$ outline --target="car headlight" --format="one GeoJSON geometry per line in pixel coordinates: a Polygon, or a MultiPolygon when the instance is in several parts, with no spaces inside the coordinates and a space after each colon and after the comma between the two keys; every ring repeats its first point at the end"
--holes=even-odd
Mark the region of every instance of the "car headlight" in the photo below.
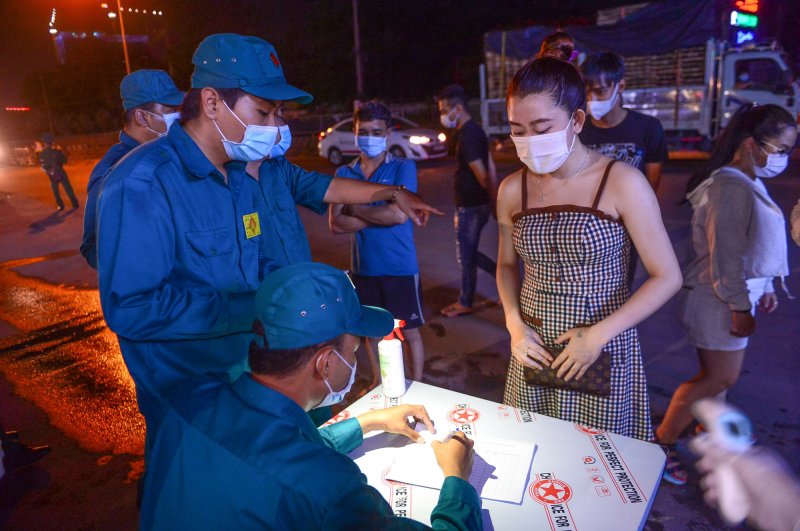
{"type": "Polygon", "coordinates": [[[410,143],[415,145],[426,144],[431,142],[430,138],[426,136],[411,136],[409,139],[410,143]]]}
{"type": "Polygon", "coordinates": [[[447,138],[445,134],[446,133],[439,133],[437,139],[441,142],[446,142],[447,138]]]}

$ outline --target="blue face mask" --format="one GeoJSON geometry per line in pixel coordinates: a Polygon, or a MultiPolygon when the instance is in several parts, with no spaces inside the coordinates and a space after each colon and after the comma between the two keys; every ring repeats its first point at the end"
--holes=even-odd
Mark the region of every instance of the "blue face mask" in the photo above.
{"type": "Polygon", "coordinates": [[[365,154],[366,156],[371,158],[379,155],[387,149],[387,137],[369,136],[357,136],[357,142],[359,150],[365,154]]]}
{"type": "Polygon", "coordinates": [[[267,158],[270,154],[278,134],[278,127],[272,126],[247,125],[233,112],[224,100],[222,100],[223,104],[239,123],[245,127],[245,131],[244,136],[241,142],[236,142],[226,138],[215,121],[213,122],[222,138],[222,142],[226,153],[230,159],[247,162],[251,162],[261,160],[267,158]]]}
{"type": "Polygon", "coordinates": [[[291,145],[292,136],[288,125],[279,126],[280,140],[272,149],[269,158],[276,158],[285,155],[291,145]]]}
{"type": "Polygon", "coordinates": [[[345,388],[337,392],[334,391],[326,378],[324,381],[329,390],[328,394],[319,405],[317,405],[315,409],[332,405],[339,403],[343,400],[345,396],[350,390],[355,380],[357,365],[357,361],[352,367],[336,350],[332,351],[338,356],[347,367],[351,369],[351,374],[348,383],[345,388]]]}

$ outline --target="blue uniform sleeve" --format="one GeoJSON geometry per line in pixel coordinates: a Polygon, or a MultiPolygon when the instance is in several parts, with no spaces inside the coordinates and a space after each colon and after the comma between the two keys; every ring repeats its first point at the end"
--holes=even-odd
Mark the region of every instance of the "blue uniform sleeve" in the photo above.
{"type": "Polygon", "coordinates": [[[327,211],[327,204],[322,201],[333,178],[332,176],[316,172],[305,170],[296,165],[290,163],[284,157],[283,162],[285,166],[283,174],[288,188],[291,192],[295,204],[303,206],[316,213],[323,214],[327,211]]]}
{"type": "Polygon", "coordinates": [[[401,161],[400,167],[397,173],[394,184],[398,186],[402,185],[403,186],[410,191],[416,193],[418,188],[417,181],[417,171],[416,164],[410,160],[406,159],[401,161]]]}
{"type": "Polygon", "coordinates": [[[318,429],[319,434],[325,445],[341,453],[346,454],[354,450],[363,443],[363,434],[360,423],[354,418],[350,418],[318,429]]]}
{"type": "Polygon", "coordinates": [[[87,262],[92,268],[97,269],[96,229],[96,219],[97,201],[100,190],[100,178],[96,177],[95,173],[97,169],[97,165],[90,177],[87,189],[87,197],[85,207],[83,225],[83,235],[82,242],[80,246],[80,252],[87,262]]]}
{"type": "Polygon", "coordinates": [[[157,178],[153,178],[154,168],[142,168],[145,164],[138,165],[131,171],[128,165],[120,164],[107,176],[98,204],[98,267],[101,302],[108,327],[121,336],[133,340],[177,340],[211,338],[252,329],[256,292],[222,293],[210,287],[204,289],[196,285],[185,287],[169,281],[171,273],[180,266],[175,253],[177,235],[171,217],[170,201],[157,178]],[[146,255],[147,260],[136,259],[146,255]]]}
{"type": "Polygon", "coordinates": [[[390,506],[377,490],[365,483],[358,489],[344,492],[339,502],[333,504],[322,528],[331,530],[356,529],[407,530],[418,530],[433,529],[439,531],[479,531],[483,529],[479,499],[475,490],[468,482],[454,477],[447,477],[443,484],[438,502],[431,514],[431,528],[425,525],[409,518],[395,516],[390,506]]]}
{"type": "Polygon", "coordinates": [[[113,165],[121,159],[130,149],[121,144],[113,145],[93,169],[90,175],[87,187],[87,196],[84,213],[83,236],[80,251],[88,263],[92,268],[97,269],[96,230],[97,202],[102,186],[103,180],[113,165]]]}

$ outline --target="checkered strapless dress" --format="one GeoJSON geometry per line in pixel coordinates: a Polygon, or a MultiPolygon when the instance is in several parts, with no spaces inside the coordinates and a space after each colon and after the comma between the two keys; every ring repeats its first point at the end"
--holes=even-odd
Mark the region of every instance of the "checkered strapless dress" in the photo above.
{"type": "MultiPolygon", "coordinates": [[[[520,296],[520,308],[548,348],[556,347],[554,342],[558,336],[577,325],[593,324],[606,317],[628,300],[627,272],[630,260],[631,240],[623,224],[597,209],[612,163],[606,169],[591,208],[568,205],[560,205],[541,208],[527,208],[527,168],[522,175],[522,211],[514,216],[513,245],[524,262],[524,279],[520,296]]],[[[522,365],[511,358],[503,402],[515,407],[643,440],[652,439],[649,405],[639,340],[636,328],[630,328],[615,338],[603,349],[611,355],[611,395],[604,397],[575,391],[528,385],[524,379],[522,365]]]]}

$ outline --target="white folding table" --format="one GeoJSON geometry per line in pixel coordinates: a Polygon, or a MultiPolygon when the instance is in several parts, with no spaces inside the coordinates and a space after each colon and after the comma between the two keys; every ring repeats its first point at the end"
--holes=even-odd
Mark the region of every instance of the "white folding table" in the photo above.
{"type": "MultiPolygon", "coordinates": [[[[521,504],[482,499],[483,527],[488,530],[561,530],[622,531],[642,529],[657,491],[665,462],[665,455],[657,445],[541,415],[418,382],[409,382],[409,388],[403,397],[396,399],[385,398],[379,385],[328,422],[336,422],[369,411],[403,403],[424,405],[439,431],[458,428],[473,439],[533,440],[537,446],[521,504]]],[[[399,447],[410,442],[404,436],[374,433],[366,436],[363,445],[350,454],[368,480],[388,501],[396,514],[430,524],[429,516],[438,499],[439,490],[393,482],[385,479],[399,447]]]]}

